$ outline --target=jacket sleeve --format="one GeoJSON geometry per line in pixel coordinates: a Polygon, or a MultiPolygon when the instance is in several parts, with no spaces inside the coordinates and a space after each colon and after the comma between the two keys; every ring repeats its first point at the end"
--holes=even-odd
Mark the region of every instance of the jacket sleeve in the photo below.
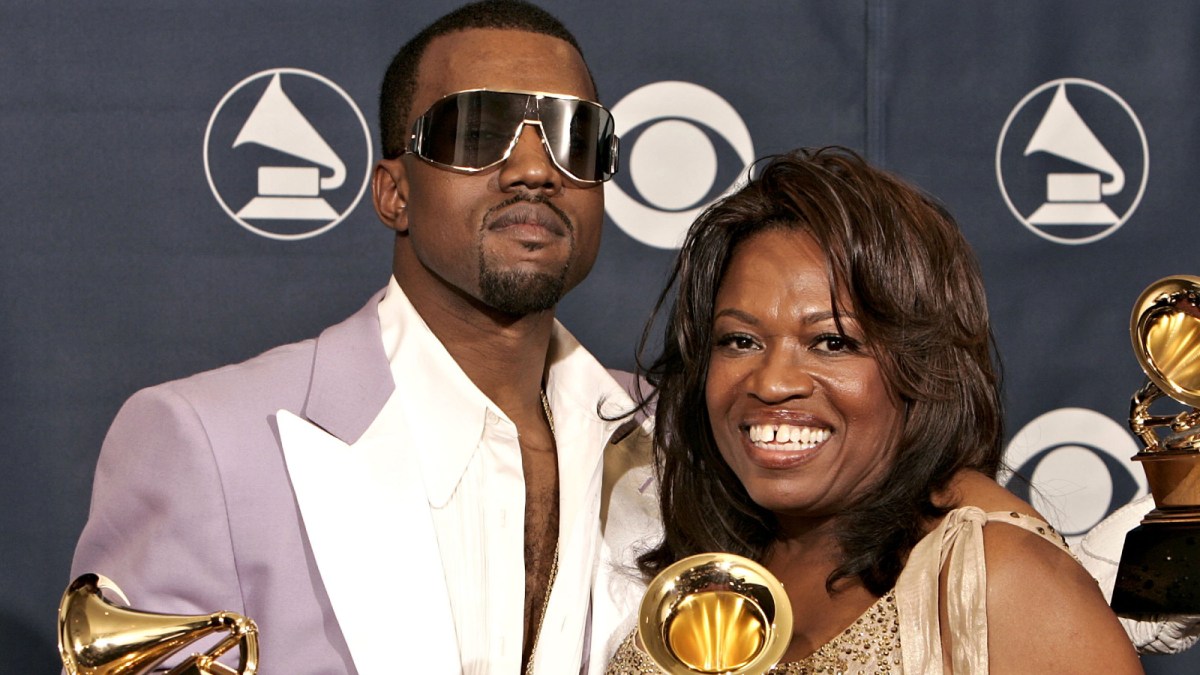
{"type": "Polygon", "coordinates": [[[133,608],[162,613],[205,614],[223,610],[244,613],[235,564],[222,483],[206,431],[191,404],[167,384],[137,392],[120,410],[103,443],[96,471],[88,519],[78,542],[72,566],[72,577],[91,571],[107,577],[123,590],[133,608]]]}

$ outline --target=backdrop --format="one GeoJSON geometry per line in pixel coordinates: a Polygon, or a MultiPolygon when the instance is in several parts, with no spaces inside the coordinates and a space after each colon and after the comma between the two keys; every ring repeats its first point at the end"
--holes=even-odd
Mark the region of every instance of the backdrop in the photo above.
{"type": "MultiPolygon", "coordinates": [[[[683,230],[700,208],[729,188],[753,158],[802,146],[846,144],[939,196],[957,216],[982,261],[998,343],[1005,362],[1010,464],[1040,488],[1031,498],[1067,535],[1076,535],[1145,490],[1142,470],[1127,460],[1138,448],[1125,426],[1129,398],[1143,378],[1129,345],[1128,314],[1141,289],[1167,274],[1199,273],[1192,231],[1200,85],[1200,3],[1111,0],[897,1],[688,2],[547,0],[546,5],[576,32],[623,135],[624,171],[609,185],[605,240],[594,273],[562,303],[560,317],[608,366],[632,368],[635,344],[683,230]]],[[[138,388],[252,356],[272,346],[307,337],[349,314],[387,280],[391,238],[363,197],[368,168],[378,156],[376,88],[395,48],[452,5],[432,2],[42,3],[10,0],[0,7],[0,313],[7,327],[0,355],[0,443],[5,469],[0,475],[0,672],[56,673],[55,611],[87,509],[93,467],[104,433],[119,405],[138,388]]],[[[1195,673],[1200,654],[1145,659],[1151,673],[1195,673]]]]}

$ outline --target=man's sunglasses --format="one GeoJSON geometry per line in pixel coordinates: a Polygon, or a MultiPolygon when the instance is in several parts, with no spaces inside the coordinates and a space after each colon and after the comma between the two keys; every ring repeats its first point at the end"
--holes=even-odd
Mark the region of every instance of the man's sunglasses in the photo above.
{"type": "Polygon", "coordinates": [[[439,167],[470,173],[486,170],[506,160],[516,145],[525,125],[536,125],[545,150],[558,170],[578,182],[593,184],[608,180],[617,172],[619,143],[611,114],[599,104],[573,97],[521,91],[470,90],[451,94],[437,101],[414,123],[407,151],[439,167]]]}

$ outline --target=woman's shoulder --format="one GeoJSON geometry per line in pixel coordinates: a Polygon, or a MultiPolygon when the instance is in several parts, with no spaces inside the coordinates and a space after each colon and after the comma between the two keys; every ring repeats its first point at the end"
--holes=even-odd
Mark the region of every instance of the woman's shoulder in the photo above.
{"type": "Polygon", "coordinates": [[[953,509],[976,509],[982,512],[987,524],[1000,523],[1016,527],[985,527],[985,541],[996,540],[1001,543],[1008,542],[1023,543],[1028,535],[1032,534],[1044,539],[1059,549],[1067,550],[1066,542],[1031,504],[1013,494],[992,479],[976,471],[964,470],[955,477],[949,488],[943,495],[942,503],[953,509]]]}
{"type": "Polygon", "coordinates": [[[1068,551],[1062,538],[1055,533],[1036,509],[983,474],[969,470],[955,477],[948,491],[946,506],[956,509],[975,507],[987,514],[982,536],[986,571],[986,600],[993,673],[1018,672],[1088,672],[1104,671],[1106,665],[1115,667],[1111,672],[1137,672],[1137,663],[1130,644],[1100,592],[1098,584],[1068,551]],[[1026,651],[1025,657],[1010,660],[1004,655],[1011,653],[1026,651]],[[1034,671],[1027,668],[1036,663],[1034,671]]]}
{"type": "MultiPolygon", "coordinates": [[[[1001,594],[1026,588],[1030,579],[1057,579],[1054,584],[1069,580],[1069,586],[1076,587],[1085,583],[1096,585],[1069,551],[1065,542],[1032,505],[1008,491],[991,478],[975,470],[963,470],[954,476],[947,488],[937,496],[936,503],[949,510],[942,525],[956,527],[975,525],[982,528],[982,547],[989,597],[999,590],[1001,594]]],[[[1056,585],[1050,592],[1061,589],[1056,585]]]]}

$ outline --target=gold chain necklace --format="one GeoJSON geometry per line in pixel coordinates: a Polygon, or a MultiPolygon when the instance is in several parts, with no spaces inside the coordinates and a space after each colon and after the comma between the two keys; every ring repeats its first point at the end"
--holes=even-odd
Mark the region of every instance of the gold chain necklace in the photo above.
{"type": "MultiPolygon", "coordinates": [[[[537,630],[524,675],[533,675],[535,659],[539,642],[544,625],[550,597],[558,569],[559,561],[559,547],[557,541],[545,596],[541,610],[537,630]]],[[[553,436],[555,432],[553,416],[544,387],[540,393],[541,401],[548,425],[553,436]]]]}
{"type": "Polygon", "coordinates": [[[550,429],[553,436],[555,432],[553,414],[549,405],[546,391],[543,387],[540,392],[540,398],[543,410],[550,429]]]}

